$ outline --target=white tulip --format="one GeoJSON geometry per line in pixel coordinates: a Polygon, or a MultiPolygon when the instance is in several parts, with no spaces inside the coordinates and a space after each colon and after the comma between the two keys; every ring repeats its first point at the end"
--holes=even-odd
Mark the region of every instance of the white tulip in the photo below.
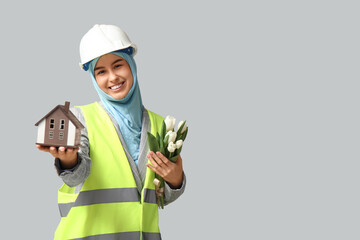
{"type": "Polygon", "coordinates": [[[166,131],[169,131],[174,129],[175,127],[176,119],[172,116],[167,116],[164,121],[165,121],[166,129],[166,131]]]}
{"type": "Polygon", "coordinates": [[[177,149],[179,149],[183,144],[183,140],[178,140],[178,142],[177,140],[175,144],[177,149]]]}
{"type": "Polygon", "coordinates": [[[177,135],[177,133],[172,131],[169,131],[165,136],[165,138],[168,134],[169,136],[168,143],[173,142],[175,142],[177,135]]]}
{"type": "Polygon", "coordinates": [[[167,150],[171,153],[175,151],[176,149],[176,144],[175,144],[172,142],[171,141],[168,145],[167,150]]]}
{"type": "Polygon", "coordinates": [[[157,178],[154,178],[153,183],[157,188],[159,188],[161,183],[157,178]]]}
{"type": "MultiPolygon", "coordinates": [[[[181,133],[184,133],[186,130],[187,129],[187,125],[185,124],[182,129],[181,133]]],[[[178,125],[177,129],[180,129],[181,125],[185,122],[184,121],[180,121],[178,125]]]]}

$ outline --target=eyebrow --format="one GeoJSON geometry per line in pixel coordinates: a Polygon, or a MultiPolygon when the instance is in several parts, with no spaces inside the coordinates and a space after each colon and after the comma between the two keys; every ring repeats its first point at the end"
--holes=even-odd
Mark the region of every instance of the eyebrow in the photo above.
{"type": "MultiPolygon", "coordinates": [[[[112,65],[118,62],[123,61],[123,59],[118,59],[114,61],[111,65],[112,65]]],[[[104,68],[103,66],[99,66],[101,67],[96,67],[94,70],[94,72],[97,70],[104,68]]]]}

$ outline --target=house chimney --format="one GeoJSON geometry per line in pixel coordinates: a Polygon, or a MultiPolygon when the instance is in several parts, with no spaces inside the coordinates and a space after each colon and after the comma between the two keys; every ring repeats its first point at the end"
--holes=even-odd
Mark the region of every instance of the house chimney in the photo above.
{"type": "Polygon", "coordinates": [[[65,101],[65,105],[64,105],[66,113],[67,112],[69,111],[70,103],[71,102],[65,101]]]}

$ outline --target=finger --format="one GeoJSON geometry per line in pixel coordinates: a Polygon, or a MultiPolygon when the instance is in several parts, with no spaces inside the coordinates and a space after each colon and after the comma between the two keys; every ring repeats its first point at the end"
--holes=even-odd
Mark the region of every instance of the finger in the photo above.
{"type": "Polygon", "coordinates": [[[166,165],[172,164],[171,163],[161,152],[157,152],[156,154],[159,159],[166,165]]]}
{"type": "Polygon", "coordinates": [[[151,170],[157,174],[161,177],[164,178],[164,173],[162,172],[162,168],[158,167],[158,164],[157,167],[154,166],[149,163],[147,163],[146,166],[151,169],[151,170]]]}
{"type": "MultiPolygon", "coordinates": [[[[70,150],[72,150],[74,152],[78,152],[79,150],[79,148],[70,148],[70,150]]],[[[69,150],[69,149],[68,148],[68,150],[69,150]]]]}
{"type": "Polygon", "coordinates": [[[161,176],[161,175],[156,168],[151,165],[152,164],[147,163],[146,166],[152,170],[152,171],[161,176]]]}
{"type": "Polygon", "coordinates": [[[68,148],[66,151],[66,153],[70,155],[71,157],[71,158],[77,155],[77,153],[79,149],[80,148],[68,148]]]}
{"type": "Polygon", "coordinates": [[[156,154],[152,152],[151,153],[152,158],[157,162],[157,164],[161,167],[165,167],[166,165],[160,157],[156,154]]]}
{"type": "Polygon", "coordinates": [[[157,163],[153,157],[154,156],[153,152],[149,152],[147,155],[147,157],[150,161],[152,164],[152,166],[157,167],[159,167],[158,163],[157,163]]]}
{"type": "Polygon", "coordinates": [[[40,145],[36,145],[36,146],[40,151],[49,152],[49,147],[42,146],[40,145]]]}
{"type": "Polygon", "coordinates": [[[58,153],[60,160],[63,156],[64,157],[66,149],[64,148],[66,147],[59,147],[58,152],[58,153]]]}
{"type": "Polygon", "coordinates": [[[56,159],[58,156],[58,152],[56,148],[52,146],[53,147],[50,147],[49,151],[56,159]]]}
{"type": "MultiPolygon", "coordinates": [[[[148,162],[147,166],[156,173],[162,177],[164,177],[164,168],[163,168],[156,162],[150,152],[147,156],[149,160],[151,163],[150,165],[148,162]]],[[[154,153],[153,155],[155,155],[154,153]]]]}

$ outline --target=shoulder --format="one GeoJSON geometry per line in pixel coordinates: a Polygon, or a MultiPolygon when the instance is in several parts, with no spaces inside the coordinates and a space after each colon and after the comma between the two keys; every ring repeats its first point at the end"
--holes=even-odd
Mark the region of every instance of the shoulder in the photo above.
{"type": "Polygon", "coordinates": [[[165,118],[160,115],[149,110],[145,108],[145,109],[149,116],[150,120],[155,120],[157,122],[162,122],[164,119],[165,118]]]}
{"type": "Polygon", "coordinates": [[[84,111],[87,112],[92,110],[99,104],[96,102],[85,105],[79,106],[75,106],[69,109],[71,110],[71,111],[75,116],[85,127],[86,129],[86,123],[84,115],[84,111]]]}
{"type": "Polygon", "coordinates": [[[153,112],[147,109],[145,109],[144,112],[148,114],[148,117],[150,121],[150,127],[152,134],[155,134],[160,131],[163,123],[164,118],[160,115],[153,112]]]}
{"type": "Polygon", "coordinates": [[[77,109],[81,110],[79,109],[85,110],[92,109],[96,107],[100,106],[99,102],[94,102],[89,104],[78,106],[73,107],[76,109],[77,109]]]}

